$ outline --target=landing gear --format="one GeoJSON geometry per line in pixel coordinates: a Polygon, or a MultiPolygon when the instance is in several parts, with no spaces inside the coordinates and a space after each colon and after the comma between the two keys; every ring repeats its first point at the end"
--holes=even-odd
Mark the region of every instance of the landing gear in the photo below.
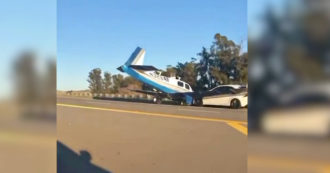
{"type": "Polygon", "coordinates": [[[182,105],[182,106],[186,104],[185,101],[181,100],[174,101],[176,102],[176,105],[182,105]]]}
{"type": "Polygon", "coordinates": [[[161,104],[162,102],[161,98],[159,97],[154,97],[153,100],[153,102],[157,104],[161,104]]]}
{"type": "Polygon", "coordinates": [[[202,106],[203,104],[202,99],[194,99],[193,104],[193,105],[198,106],[202,106]]]}
{"type": "Polygon", "coordinates": [[[202,104],[201,102],[203,101],[201,99],[187,98],[189,99],[185,98],[180,98],[182,99],[177,99],[176,102],[177,105],[188,106],[193,106],[198,105],[198,106],[202,104]]]}
{"type": "Polygon", "coordinates": [[[187,104],[186,103],[185,101],[179,101],[179,104],[183,106],[187,104]]]}

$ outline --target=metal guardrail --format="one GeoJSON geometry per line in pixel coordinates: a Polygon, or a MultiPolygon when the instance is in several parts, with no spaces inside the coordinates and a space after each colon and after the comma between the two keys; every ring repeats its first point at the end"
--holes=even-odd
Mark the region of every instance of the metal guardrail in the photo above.
{"type": "Polygon", "coordinates": [[[135,99],[152,100],[153,98],[154,97],[150,95],[136,94],[118,94],[100,93],[92,93],[94,94],[87,92],[62,92],[64,93],[59,93],[56,95],[65,96],[69,96],[86,97],[103,98],[112,98],[129,99],[135,99]]]}

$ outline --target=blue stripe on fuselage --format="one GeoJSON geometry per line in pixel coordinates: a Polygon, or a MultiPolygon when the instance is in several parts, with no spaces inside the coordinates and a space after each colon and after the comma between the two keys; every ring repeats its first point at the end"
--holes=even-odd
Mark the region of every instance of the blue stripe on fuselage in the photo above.
{"type": "Polygon", "coordinates": [[[133,69],[128,67],[125,65],[122,66],[124,71],[133,77],[141,81],[142,82],[152,86],[164,92],[169,93],[178,93],[181,91],[177,91],[165,86],[158,83],[149,79],[144,77],[144,76],[141,75],[133,69]]]}

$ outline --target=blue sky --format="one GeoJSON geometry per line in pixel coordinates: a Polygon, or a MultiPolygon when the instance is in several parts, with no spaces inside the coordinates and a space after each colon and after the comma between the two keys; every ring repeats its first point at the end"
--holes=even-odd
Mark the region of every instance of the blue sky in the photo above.
{"type": "Polygon", "coordinates": [[[247,33],[247,0],[216,0],[182,1],[169,0],[165,1],[145,0],[134,1],[96,0],[58,0],[57,11],[58,16],[57,21],[57,48],[58,90],[69,90],[88,89],[88,84],[86,81],[89,71],[94,68],[98,67],[105,71],[113,73],[120,73],[115,69],[124,63],[135,48],[139,46],[146,49],[145,64],[154,66],[163,69],[168,65],[175,65],[179,62],[189,61],[191,57],[196,57],[196,53],[200,52],[203,46],[208,47],[212,44],[214,33],[220,33],[228,37],[237,43],[244,42],[244,48],[246,51],[247,33]]]}
{"type": "Polygon", "coordinates": [[[0,65],[0,98],[8,97],[12,94],[14,87],[12,78],[13,66],[13,62],[18,55],[23,51],[28,50],[34,50],[39,56],[41,61],[48,59],[47,57],[56,56],[56,0],[30,0],[28,1],[14,0],[2,1],[0,7],[0,46],[1,50],[0,57],[1,62],[0,65]]]}

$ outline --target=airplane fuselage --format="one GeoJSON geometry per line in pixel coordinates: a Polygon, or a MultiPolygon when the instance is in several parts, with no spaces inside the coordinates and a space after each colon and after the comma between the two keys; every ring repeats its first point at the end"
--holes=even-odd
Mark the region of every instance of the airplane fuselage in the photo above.
{"type": "Polygon", "coordinates": [[[176,93],[180,93],[193,92],[189,84],[186,83],[173,77],[169,77],[163,76],[154,71],[149,71],[139,70],[128,67],[125,65],[123,65],[122,68],[125,72],[136,79],[157,89],[165,93],[169,93],[171,94],[176,93]]]}
{"type": "Polygon", "coordinates": [[[192,95],[193,91],[189,84],[174,77],[170,77],[162,76],[160,70],[152,66],[143,65],[144,56],[145,54],[145,50],[139,47],[137,47],[125,64],[117,68],[119,71],[124,72],[136,79],[147,85],[151,86],[159,91],[153,94],[157,100],[161,100],[165,93],[169,97],[177,100],[181,102],[184,100],[188,105],[193,104],[194,99],[192,95]]]}

